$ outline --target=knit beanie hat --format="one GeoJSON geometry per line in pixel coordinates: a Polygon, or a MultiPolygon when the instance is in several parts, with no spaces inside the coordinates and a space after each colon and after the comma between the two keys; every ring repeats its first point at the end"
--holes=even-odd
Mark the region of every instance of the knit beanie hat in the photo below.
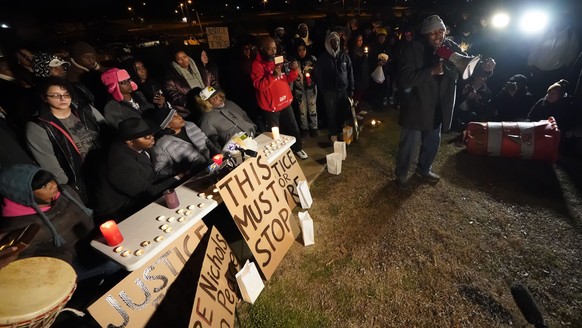
{"type": "Polygon", "coordinates": [[[446,30],[446,27],[442,19],[437,15],[431,15],[426,18],[423,22],[421,26],[420,33],[424,35],[440,29],[446,30]]]}
{"type": "Polygon", "coordinates": [[[142,118],[150,121],[157,125],[161,129],[165,129],[168,125],[177,111],[175,109],[171,109],[167,107],[159,108],[154,108],[152,107],[145,110],[142,114],[142,118]]]}
{"type": "Polygon", "coordinates": [[[567,90],[566,90],[569,84],[568,80],[562,79],[560,80],[549,86],[549,87],[547,90],[548,94],[552,89],[559,88],[560,90],[560,92],[562,95],[566,93],[567,90]]]}
{"type": "Polygon", "coordinates": [[[53,236],[53,244],[57,247],[62,246],[65,242],[56,230],[56,229],[50,220],[40,208],[34,197],[34,191],[31,184],[34,177],[42,168],[33,165],[21,164],[3,167],[0,171],[0,194],[5,197],[19,204],[33,208],[39,216],[47,228],[49,229],[53,236]]]}
{"type": "Polygon", "coordinates": [[[85,42],[77,42],[70,47],[70,52],[71,58],[72,58],[76,61],[78,61],[82,55],[89,53],[96,54],[96,52],[94,48],[89,44],[85,42]]]}
{"type": "MultiPolygon", "coordinates": [[[[102,81],[107,88],[107,90],[113,97],[117,101],[123,101],[123,96],[119,88],[119,82],[127,80],[131,78],[129,74],[126,70],[116,68],[112,68],[102,73],[101,78],[102,81]]],[[[131,81],[132,90],[134,91],[138,89],[136,82],[131,81]]]]}
{"type": "Polygon", "coordinates": [[[64,65],[66,67],[70,66],[70,63],[61,59],[61,58],[55,55],[50,55],[47,53],[42,52],[34,55],[33,58],[33,71],[37,77],[50,77],[50,68],[54,67],[58,67],[64,65]]]}

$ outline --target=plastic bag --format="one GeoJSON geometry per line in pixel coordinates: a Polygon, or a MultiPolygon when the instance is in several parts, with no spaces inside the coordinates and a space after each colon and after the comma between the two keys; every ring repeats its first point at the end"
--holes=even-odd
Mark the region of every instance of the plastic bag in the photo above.
{"type": "Polygon", "coordinates": [[[375,82],[379,84],[383,83],[385,81],[385,77],[382,66],[377,66],[375,70],[371,73],[371,77],[373,80],[375,82]]]}

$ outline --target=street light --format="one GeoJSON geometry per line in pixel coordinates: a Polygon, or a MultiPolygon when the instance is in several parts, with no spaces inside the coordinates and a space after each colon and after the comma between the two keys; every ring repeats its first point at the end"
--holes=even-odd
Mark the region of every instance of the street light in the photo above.
{"type": "Polygon", "coordinates": [[[266,5],[268,1],[267,0],[263,0],[264,7],[266,10],[266,5]]]}
{"type": "Polygon", "coordinates": [[[188,6],[188,4],[191,4],[192,3],[191,0],[188,0],[188,1],[184,3],[186,10],[186,15],[189,21],[191,21],[190,18],[190,14],[188,6]]]}
{"type": "Polygon", "coordinates": [[[184,7],[183,3],[180,3],[180,9],[182,13],[182,17],[185,18],[186,18],[185,15],[183,5],[184,7]]]}

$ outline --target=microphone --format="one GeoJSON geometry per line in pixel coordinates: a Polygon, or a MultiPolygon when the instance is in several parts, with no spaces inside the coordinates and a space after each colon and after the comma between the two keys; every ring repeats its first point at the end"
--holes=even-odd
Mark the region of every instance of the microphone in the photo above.
{"type": "Polygon", "coordinates": [[[235,149],[248,156],[253,157],[257,157],[258,153],[257,151],[254,151],[250,149],[245,149],[239,146],[238,145],[235,149]]]}
{"type": "Polygon", "coordinates": [[[527,321],[535,326],[535,328],[548,328],[538,307],[529,291],[526,286],[519,283],[513,283],[510,288],[511,293],[516,304],[527,321]]]}

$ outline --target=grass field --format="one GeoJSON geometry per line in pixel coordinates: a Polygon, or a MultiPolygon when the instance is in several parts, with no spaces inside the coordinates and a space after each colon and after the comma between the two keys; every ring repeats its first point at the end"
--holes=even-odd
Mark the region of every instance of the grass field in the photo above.
{"type": "Polygon", "coordinates": [[[396,122],[398,111],[390,110],[369,114],[384,121],[379,127],[365,129],[361,139],[348,147],[348,158],[344,161],[341,175],[335,176],[325,172],[310,186],[315,203],[309,211],[315,223],[315,245],[305,247],[298,241],[291,248],[254,305],[241,302],[237,308],[237,327],[530,327],[511,296],[510,286],[517,281],[528,287],[550,327],[582,327],[582,271],[580,266],[582,251],[582,209],[579,159],[564,156],[555,164],[471,155],[454,142],[455,134],[445,134],[433,169],[442,176],[435,186],[413,179],[412,193],[402,193],[392,180],[399,130],[396,122]]]}

